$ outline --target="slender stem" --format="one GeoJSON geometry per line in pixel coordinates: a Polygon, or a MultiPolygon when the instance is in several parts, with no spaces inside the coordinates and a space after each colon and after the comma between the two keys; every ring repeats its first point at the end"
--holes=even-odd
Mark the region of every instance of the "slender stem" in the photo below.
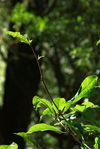
{"type": "Polygon", "coordinates": [[[88,147],[86,148],[91,149],[87,144],[83,143],[85,147],[88,147]]]}
{"type": "Polygon", "coordinates": [[[79,141],[79,137],[78,139],[77,136],[72,132],[73,131],[69,129],[71,128],[66,128],[64,124],[63,125],[59,118],[58,117],[57,121],[58,119],[58,123],[59,121],[61,125],[65,130],[65,131],[71,135],[74,139],[75,140],[80,144],[81,144],[80,139],[79,141]]]}
{"type": "MultiPolygon", "coordinates": [[[[78,137],[76,133],[75,135],[75,133],[68,125],[68,131],[66,127],[65,130],[67,130],[78,143],[81,144],[79,137],[78,137]]],[[[67,122],[67,121],[63,115],[62,114],[63,119],[67,122]]]]}
{"type": "Polygon", "coordinates": [[[30,45],[31,48],[33,53],[38,66],[40,74],[41,80],[48,95],[50,99],[56,108],[57,108],[57,109],[59,113],[59,110],[55,103],[54,102],[52,97],[49,91],[45,81],[44,78],[43,73],[40,66],[39,61],[35,52],[32,46],[30,45]]]}
{"type": "MultiPolygon", "coordinates": [[[[75,140],[81,145],[83,142],[83,145],[89,149],[91,149],[85,142],[85,140],[83,138],[80,142],[80,139],[76,133],[75,135],[75,133],[68,125],[68,128],[65,127],[61,122],[59,118],[58,117],[58,121],[62,124],[61,125],[65,130],[67,132],[70,134],[71,134],[71,135],[74,139],[75,140]],[[81,143],[81,141],[82,141],[82,142],[81,143]]],[[[67,123],[67,121],[63,115],[62,113],[63,120],[64,119],[67,123]]]]}

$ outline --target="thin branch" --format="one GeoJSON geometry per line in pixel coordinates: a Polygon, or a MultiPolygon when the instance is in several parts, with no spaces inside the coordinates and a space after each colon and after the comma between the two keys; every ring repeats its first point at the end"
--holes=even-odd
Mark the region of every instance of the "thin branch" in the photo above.
{"type": "MultiPolygon", "coordinates": [[[[48,95],[50,99],[56,108],[57,108],[57,109],[59,113],[59,110],[55,103],[54,102],[52,97],[49,91],[44,79],[43,73],[40,66],[39,61],[35,52],[32,46],[30,45],[31,48],[37,63],[39,70],[41,78],[41,80],[48,95]]],[[[55,114],[56,114],[56,113],[55,112],[55,114]]]]}

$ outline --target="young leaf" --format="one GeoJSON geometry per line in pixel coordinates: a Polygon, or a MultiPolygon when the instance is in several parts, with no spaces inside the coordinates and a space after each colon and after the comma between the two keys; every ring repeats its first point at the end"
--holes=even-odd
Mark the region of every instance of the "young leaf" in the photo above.
{"type": "Polygon", "coordinates": [[[91,107],[92,108],[97,108],[97,105],[94,105],[92,102],[88,101],[81,104],[87,108],[91,107]]]}
{"type": "Polygon", "coordinates": [[[74,97],[70,100],[67,102],[66,101],[66,105],[64,111],[65,112],[69,109],[71,105],[79,101],[80,99],[85,98],[89,98],[93,93],[97,85],[98,81],[98,77],[96,75],[93,75],[86,77],[83,81],[78,91],[74,97]]]}
{"type": "Polygon", "coordinates": [[[97,105],[95,105],[91,102],[88,101],[81,104],[82,105],[77,105],[73,108],[70,109],[74,111],[84,112],[86,109],[91,108],[99,108],[99,106],[97,105]]]}
{"type": "Polygon", "coordinates": [[[43,104],[48,108],[49,108],[49,109],[53,114],[54,112],[52,105],[48,100],[40,98],[36,96],[34,97],[33,98],[33,106],[35,106],[36,110],[38,106],[39,108],[41,102],[43,104]]]}
{"type": "Polygon", "coordinates": [[[100,149],[100,136],[99,136],[95,138],[95,142],[94,149],[100,149]]]}
{"type": "Polygon", "coordinates": [[[72,99],[66,102],[66,107],[65,105],[64,113],[68,110],[73,103],[73,100],[79,95],[81,91],[81,86],[75,95],[72,99]]]}
{"type": "Polygon", "coordinates": [[[96,75],[93,75],[86,77],[84,81],[82,83],[80,89],[81,87],[81,90],[79,94],[77,95],[79,96],[74,97],[76,98],[72,100],[73,102],[74,103],[75,103],[81,99],[84,98],[89,98],[93,93],[97,85],[98,81],[98,77],[96,75]]]}
{"type": "Polygon", "coordinates": [[[0,145],[0,149],[18,149],[18,145],[17,144],[13,142],[12,144],[8,145],[0,145]]]}
{"type": "Polygon", "coordinates": [[[100,133],[100,127],[98,127],[94,125],[83,125],[84,128],[86,132],[96,132],[100,133]]]}
{"type": "Polygon", "coordinates": [[[99,39],[96,44],[97,47],[100,43],[100,39],[99,39]]]}
{"type": "Polygon", "coordinates": [[[25,36],[21,35],[20,32],[16,32],[8,31],[7,34],[18,39],[20,42],[23,42],[29,45],[30,45],[30,43],[25,36]]]}
{"type": "Polygon", "coordinates": [[[70,100],[71,101],[67,101],[64,109],[64,113],[69,109],[73,102],[70,100]]]}
{"type": "Polygon", "coordinates": [[[34,132],[41,131],[49,131],[47,130],[54,131],[59,131],[56,127],[43,123],[39,123],[41,124],[37,124],[33,126],[28,130],[27,134],[30,134],[34,132]]]}
{"type": "Polygon", "coordinates": [[[77,105],[73,108],[70,109],[74,111],[77,112],[75,111],[82,112],[86,110],[86,107],[82,105],[77,105]]]}
{"type": "Polygon", "coordinates": [[[92,102],[88,101],[81,104],[84,105],[88,108],[90,107],[93,108],[100,108],[100,106],[98,105],[94,105],[92,102]]]}
{"type": "Polygon", "coordinates": [[[43,115],[52,115],[52,113],[49,108],[47,108],[43,111],[43,115]]]}
{"type": "MultiPolygon", "coordinates": [[[[56,105],[61,112],[64,108],[66,104],[66,100],[63,98],[54,98],[53,100],[56,105]]],[[[54,108],[56,112],[57,114],[58,112],[58,111],[55,106],[54,104],[54,108]]]]}
{"type": "Polygon", "coordinates": [[[37,112],[38,107],[39,109],[40,107],[40,103],[41,103],[39,99],[39,97],[35,96],[33,98],[32,104],[33,102],[33,106],[37,112]]]}

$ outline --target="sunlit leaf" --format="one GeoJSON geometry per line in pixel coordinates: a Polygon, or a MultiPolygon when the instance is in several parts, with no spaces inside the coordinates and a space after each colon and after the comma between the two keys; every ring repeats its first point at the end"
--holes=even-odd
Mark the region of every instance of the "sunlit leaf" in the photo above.
{"type": "Polygon", "coordinates": [[[13,142],[12,144],[8,145],[0,145],[0,149],[18,149],[18,145],[17,144],[13,142]]]}
{"type": "Polygon", "coordinates": [[[66,104],[66,100],[64,98],[55,98],[53,100],[57,107],[56,109],[55,105],[54,105],[54,108],[57,114],[58,113],[58,110],[62,111],[64,108],[66,104]],[[59,108],[57,109],[57,108],[59,108]]]}
{"type": "Polygon", "coordinates": [[[91,75],[93,76],[89,76],[85,78],[85,79],[82,83],[80,89],[81,87],[81,90],[79,94],[75,97],[76,98],[72,100],[73,102],[74,103],[75,103],[81,99],[82,98],[89,98],[93,93],[97,85],[98,81],[98,77],[95,75],[91,75]]]}
{"type": "Polygon", "coordinates": [[[81,104],[82,105],[77,105],[73,108],[70,108],[74,111],[84,112],[86,109],[91,108],[99,108],[99,106],[97,105],[95,105],[91,102],[88,101],[81,104]]]}
{"type": "Polygon", "coordinates": [[[99,136],[95,138],[95,142],[94,149],[100,149],[100,136],[99,136]]]}
{"type": "Polygon", "coordinates": [[[66,103],[66,105],[64,111],[65,112],[69,109],[71,105],[79,101],[80,99],[85,98],[89,98],[93,93],[97,85],[98,81],[98,77],[96,75],[93,75],[86,77],[83,81],[78,91],[74,97],[66,103]]]}
{"type": "Polygon", "coordinates": [[[30,45],[30,43],[25,36],[21,35],[20,32],[16,32],[8,31],[7,34],[15,38],[16,38],[21,42],[23,42],[29,45],[30,45]]]}
{"type": "Polygon", "coordinates": [[[92,107],[90,108],[95,108],[97,106],[92,103],[93,102],[88,101],[81,104],[87,108],[92,107]]]}
{"type": "Polygon", "coordinates": [[[40,103],[41,103],[39,99],[39,97],[35,96],[33,98],[32,104],[33,102],[33,106],[37,112],[38,107],[39,109],[40,107],[40,103]]]}
{"type": "Polygon", "coordinates": [[[52,113],[49,108],[47,108],[43,111],[43,115],[52,115],[52,113]]]}
{"type": "Polygon", "coordinates": [[[99,39],[96,44],[97,47],[100,43],[100,39],[99,39]]]}
{"type": "Polygon", "coordinates": [[[64,110],[64,113],[69,109],[73,102],[71,100],[67,102],[66,103],[64,110]]]}
{"type": "Polygon", "coordinates": [[[33,106],[35,106],[36,111],[39,106],[40,108],[40,103],[41,103],[47,107],[48,109],[49,107],[49,109],[53,114],[54,112],[52,105],[48,100],[40,98],[36,96],[34,97],[33,98],[33,106]]]}
{"type": "Polygon", "coordinates": [[[56,127],[43,123],[39,123],[41,124],[37,124],[33,126],[28,130],[27,134],[30,134],[34,132],[41,131],[49,131],[47,130],[52,131],[59,131],[56,127]]]}
{"type": "Polygon", "coordinates": [[[70,108],[74,111],[77,111],[82,112],[86,110],[86,107],[82,105],[77,105],[73,108],[70,108]]]}

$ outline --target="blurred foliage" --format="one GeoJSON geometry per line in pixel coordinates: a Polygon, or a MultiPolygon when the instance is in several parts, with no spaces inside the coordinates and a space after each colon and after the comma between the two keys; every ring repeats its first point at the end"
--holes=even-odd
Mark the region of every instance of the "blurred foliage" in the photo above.
{"type": "MultiPolygon", "coordinates": [[[[36,13],[39,11],[35,7],[35,1],[29,0],[23,0],[22,3],[18,3],[12,8],[12,0],[6,1],[8,0],[1,0],[0,3],[0,52],[1,50],[0,57],[0,103],[2,103],[3,89],[4,80],[5,74],[5,69],[6,63],[5,59],[7,59],[7,48],[13,40],[11,38],[10,41],[6,35],[5,37],[5,32],[9,30],[9,26],[12,26],[13,30],[18,32],[19,30],[23,34],[27,34],[28,38],[33,41],[36,45],[36,50],[41,51],[41,55],[45,58],[40,59],[41,67],[44,72],[45,79],[48,86],[49,90],[53,97],[64,97],[69,100],[74,94],[78,88],[80,83],[84,77],[91,74],[95,74],[100,76],[100,52],[99,47],[100,45],[96,46],[97,41],[100,37],[100,16],[99,18],[100,10],[100,1],[96,0],[92,1],[93,0],[57,0],[55,5],[53,9],[48,13],[43,15],[36,13]]],[[[47,98],[43,87],[40,83],[40,87],[38,92],[38,96],[47,98]]],[[[96,93],[96,99],[94,100],[95,96],[91,98],[95,103],[100,104],[99,90],[96,93]]],[[[48,5],[44,6],[47,10],[50,4],[48,0],[48,5]]],[[[98,113],[96,115],[97,119],[99,119],[98,113]]],[[[74,148],[78,148],[77,146],[74,148]]]]}
{"type": "Polygon", "coordinates": [[[2,101],[4,91],[3,90],[5,77],[5,64],[2,59],[0,55],[0,105],[4,104],[3,103],[3,99],[2,101]]]}

